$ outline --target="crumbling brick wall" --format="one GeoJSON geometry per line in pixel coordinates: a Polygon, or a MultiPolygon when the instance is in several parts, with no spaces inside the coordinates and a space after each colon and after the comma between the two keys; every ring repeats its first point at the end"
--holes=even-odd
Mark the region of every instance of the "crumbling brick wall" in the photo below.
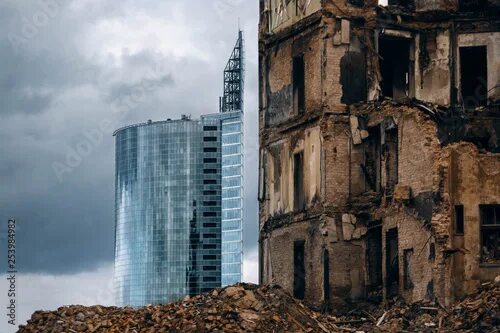
{"type": "MultiPolygon", "coordinates": [[[[486,152],[500,152],[500,118],[498,114],[499,56],[497,46],[499,19],[486,10],[479,15],[456,13],[457,2],[417,0],[414,6],[375,7],[374,1],[327,1],[318,3],[277,27],[272,25],[273,7],[279,0],[262,7],[260,31],[260,137],[261,151],[260,229],[261,283],[279,283],[292,293],[296,287],[296,261],[304,260],[304,299],[315,306],[342,304],[342,299],[354,300],[366,297],[389,300],[394,283],[398,295],[410,302],[436,297],[445,304],[475,290],[479,283],[499,273],[498,267],[484,265],[480,259],[481,248],[479,204],[498,204],[500,186],[494,170],[499,170],[500,155],[486,152]],[[460,47],[487,46],[487,67],[494,72],[488,75],[488,103],[469,113],[460,99],[460,47]],[[382,53],[391,56],[392,51],[409,57],[401,60],[409,66],[395,66],[400,72],[382,71],[382,53]],[[464,205],[466,228],[464,235],[454,235],[455,205],[464,205]],[[388,82],[396,78],[405,84],[394,88],[404,97],[384,98],[388,82]],[[305,82],[303,110],[297,107],[297,80],[305,82]],[[299,259],[293,254],[298,241],[304,247],[299,259]],[[298,188],[303,192],[304,205],[296,206],[298,188]],[[303,61],[303,78],[298,80],[296,66],[303,61]],[[397,276],[390,286],[388,278],[397,267],[397,276]],[[396,260],[399,265],[387,266],[388,258],[396,260]],[[323,271],[324,267],[330,268],[326,279],[323,271]],[[330,254],[325,267],[325,253],[330,254]],[[295,163],[304,163],[297,170],[295,163]]],[[[286,5],[298,5],[294,0],[286,5]]]]}

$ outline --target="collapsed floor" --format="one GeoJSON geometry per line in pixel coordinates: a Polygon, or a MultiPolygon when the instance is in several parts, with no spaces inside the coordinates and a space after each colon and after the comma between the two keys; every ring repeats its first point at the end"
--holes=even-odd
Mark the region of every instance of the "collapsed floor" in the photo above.
{"type": "Polygon", "coordinates": [[[43,311],[35,312],[26,326],[20,326],[19,333],[98,332],[119,332],[129,333],[154,332],[353,332],[500,332],[500,276],[495,285],[491,283],[482,286],[480,291],[447,309],[438,303],[419,303],[409,306],[397,301],[388,311],[373,305],[366,304],[350,310],[343,309],[344,315],[321,314],[310,309],[277,286],[258,287],[254,285],[243,284],[230,287],[163,306],[151,306],[138,309],[94,306],[90,307],[76,306],[62,307],[53,312],[43,311]]]}

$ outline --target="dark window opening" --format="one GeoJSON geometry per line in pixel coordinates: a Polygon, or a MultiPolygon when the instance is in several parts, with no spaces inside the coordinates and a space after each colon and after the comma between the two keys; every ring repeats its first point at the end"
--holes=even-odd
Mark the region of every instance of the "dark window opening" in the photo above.
{"type": "Polygon", "coordinates": [[[217,235],[215,234],[210,234],[206,233],[208,234],[203,234],[203,238],[208,239],[212,239],[217,238],[217,235]]]}
{"type": "Polygon", "coordinates": [[[203,266],[203,271],[213,271],[217,270],[217,267],[215,266],[203,266]]]}
{"type": "Polygon", "coordinates": [[[382,270],[382,227],[374,227],[369,230],[367,234],[367,244],[366,255],[368,275],[368,286],[367,290],[369,299],[373,299],[375,301],[382,301],[382,293],[381,295],[383,281],[382,270]]]}
{"type": "Polygon", "coordinates": [[[294,244],[294,297],[298,299],[304,299],[305,295],[305,270],[304,253],[304,249],[305,241],[295,241],[294,244]]]}
{"type": "Polygon", "coordinates": [[[388,5],[391,6],[399,6],[404,7],[410,9],[415,9],[415,0],[388,0],[388,5]]]}
{"type": "Polygon", "coordinates": [[[384,154],[386,173],[386,181],[385,194],[388,198],[392,198],[393,193],[394,189],[398,182],[398,131],[397,127],[394,127],[386,131],[385,136],[384,154]]]}
{"type": "Polygon", "coordinates": [[[217,163],[217,158],[204,158],[204,163],[217,163]]]}
{"type": "Polygon", "coordinates": [[[395,39],[381,38],[379,44],[380,66],[380,71],[382,76],[381,89],[384,96],[392,98],[396,100],[402,100],[409,96],[410,76],[410,43],[408,40],[400,39],[395,39]]]}
{"type": "Polygon", "coordinates": [[[413,284],[411,278],[411,266],[413,253],[413,249],[406,249],[404,250],[403,263],[403,270],[404,268],[403,277],[403,281],[404,289],[407,290],[413,288],[413,284]]]}
{"type": "Polygon", "coordinates": [[[215,201],[204,201],[204,203],[203,203],[205,207],[212,207],[217,205],[217,202],[215,201]]]}
{"type": "Polygon", "coordinates": [[[434,262],[436,256],[436,252],[435,243],[431,242],[433,243],[430,243],[429,252],[429,261],[434,262]]]}
{"type": "Polygon", "coordinates": [[[215,169],[204,169],[204,174],[216,174],[217,172],[217,170],[215,169]]]}
{"type": "Polygon", "coordinates": [[[391,298],[398,295],[399,289],[399,264],[398,241],[398,229],[394,228],[389,230],[386,234],[386,279],[387,297],[391,298]]]}
{"type": "Polygon", "coordinates": [[[297,211],[302,211],[305,207],[304,188],[303,161],[303,152],[294,154],[294,166],[293,164],[294,170],[294,209],[297,211]]]}
{"type": "Polygon", "coordinates": [[[365,151],[365,164],[361,165],[361,167],[365,176],[365,181],[369,189],[376,192],[380,192],[380,187],[381,175],[380,173],[381,169],[380,165],[381,159],[380,160],[381,151],[380,126],[376,126],[368,129],[369,135],[368,140],[366,140],[365,151]]]}
{"type": "Polygon", "coordinates": [[[217,216],[217,212],[203,212],[203,216],[206,217],[215,217],[217,216]]]}
{"type": "Polygon", "coordinates": [[[203,227],[206,228],[216,228],[217,226],[217,224],[215,223],[203,223],[203,227]]]}
{"type": "Polygon", "coordinates": [[[217,184],[217,180],[211,179],[207,179],[209,180],[204,180],[204,184],[207,185],[215,185],[217,184]]]}
{"type": "Polygon", "coordinates": [[[217,249],[217,245],[215,244],[203,244],[203,249],[217,249]]]}
{"type": "Polygon", "coordinates": [[[463,235],[464,233],[464,206],[462,205],[456,205],[455,208],[454,221],[455,219],[455,234],[459,235],[463,235]]]}
{"type": "Polygon", "coordinates": [[[352,5],[359,7],[363,7],[365,2],[364,0],[348,0],[348,4],[349,3],[352,5]]]}
{"type": "Polygon", "coordinates": [[[301,56],[297,56],[293,58],[293,95],[294,111],[299,114],[304,113],[305,109],[305,67],[304,58],[301,54],[301,56]]]}
{"type": "Polygon", "coordinates": [[[323,298],[325,310],[329,309],[328,308],[330,297],[330,274],[329,251],[325,249],[324,248],[322,256],[323,270],[323,298]]]}
{"type": "Polygon", "coordinates": [[[488,2],[488,0],[459,0],[459,10],[462,11],[474,11],[483,10],[487,8],[488,2]]]}
{"type": "Polygon", "coordinates": [[[203,255],[203,259],[206,260],[216,260],[217,258],[217,256],[215,255],[203,255]]]}
{"type": "Polygon", "coordinates": [[[217,148],[211,147],[206,147],[208,148],[204,148],[204,152],[217,152],[217,148]]]}
{"type": "Polygon", "coordinates": [[[202,193],[206,196],[217,195],[217,191],[213,190],[207,190],[209,191],[205,191],[202,193]]]}
{"type": "Polygon", "coordinates": [[[218,127],[216,126],[204,126],[203,129],[205,131],[217,131],[218,129],[218,127]]]}
{"type": "Polygon", "coordinates": [[[474,108],[488,104],[487,103],[488,92],[487,85],[487,50],[486,46],[479,46],[475,47],[460,47],[460,76],[462,101],[465,108],[474,108]]]}
{"type": "Polygon", "coordinates": [[[480,205],[481,227],[481,263],[493,263],[497,264],[500,260],[500,205],[480,205]]]}
{"type": "Polygon", "coordinates": [[[217,137],[204,137],[204,142],[215,142],[217,141],[217,137]]]}
{"type": "Polygon", "coordinates": [[[204,282],[216,282],[217,280],[217,278],[213,276],[204,276],[203,279],[204,282]]]}

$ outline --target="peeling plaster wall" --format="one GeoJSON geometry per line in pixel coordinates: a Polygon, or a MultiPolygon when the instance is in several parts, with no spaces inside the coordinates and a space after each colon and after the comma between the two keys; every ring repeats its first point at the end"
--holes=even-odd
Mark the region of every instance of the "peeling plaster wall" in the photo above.
{"type": "Polygon", "coordinates": [[[266,8],[269,10],[270,14],[269,27],[270,25],[270,31],[276,33],[291,26],[295,23],[312,14],[321,9],[321,0],[266,0],[267,4],[266,8]]]}
{"type": "Polygon", "coordinates": [[[306,208],[310,206],[321,197],[321,186],[322,142],[319,127],[312,127],[307,129],[301,133],[297,133],[277,142],[270,144],[267,150],[266,156],[267,160],[266,181],[266,193],[268,193],[267,208],[267,216],[273,216],[277,214],[289,213],[295,210],[294,204],[293,153],[303,152],[304,160],[304,184],[306,208]]]}
{"type": "MultiPolygon", "coordinates": [[[[499,101],[500,99],[500,32],[489,32],[485,33],[458,34],[458,40],[457,56],[459,59],[459,47],[476,46],[487,46],[488,72],[488,98],[492,100],[499,101]]],[[[456,83],[457,90],[460,90],[460,62],[458,58],[457,64],[456,75],[458,79],[456,83]]]]}
{"type": "Polygon", "coordinates": [[[423,32],[416,39],[415,72],[415,98],[444,106],[450,105],[450,89],[451,85],[450,68],[450,38],[448,29],[443,31],[423,32]],[[427,58],[423,61],[418,61],[423,58],[427,58]]]}

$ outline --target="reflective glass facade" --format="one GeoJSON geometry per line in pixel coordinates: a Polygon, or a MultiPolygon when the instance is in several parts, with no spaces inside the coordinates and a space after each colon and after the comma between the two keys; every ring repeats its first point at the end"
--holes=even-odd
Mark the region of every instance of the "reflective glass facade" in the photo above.
{"type": "Polygon", "coordinates": [[[207,118],[202,121],[181,120],[150,123],[127,127],[116,131],[116,223],[114,288],[117,305],[139,306],[166,303],[183,297],[208,291],[221,285],[222,252],[221,245],[221,194],[222,171],[221,144],[221,124],[219,120],[207,118]]]}
{"type": "Polygon", "coordinates": [[[243,176],[244,168],[243,121],[244,116],[242,111],[233,111],[205,116],[204,119],[219,119],[222,127],[222,193],[221,197],[222,201],[222,267],[221,271],[222,275],[222,286],[232,285],[241,282],[242,276],[243,250],[243,176]]]}

